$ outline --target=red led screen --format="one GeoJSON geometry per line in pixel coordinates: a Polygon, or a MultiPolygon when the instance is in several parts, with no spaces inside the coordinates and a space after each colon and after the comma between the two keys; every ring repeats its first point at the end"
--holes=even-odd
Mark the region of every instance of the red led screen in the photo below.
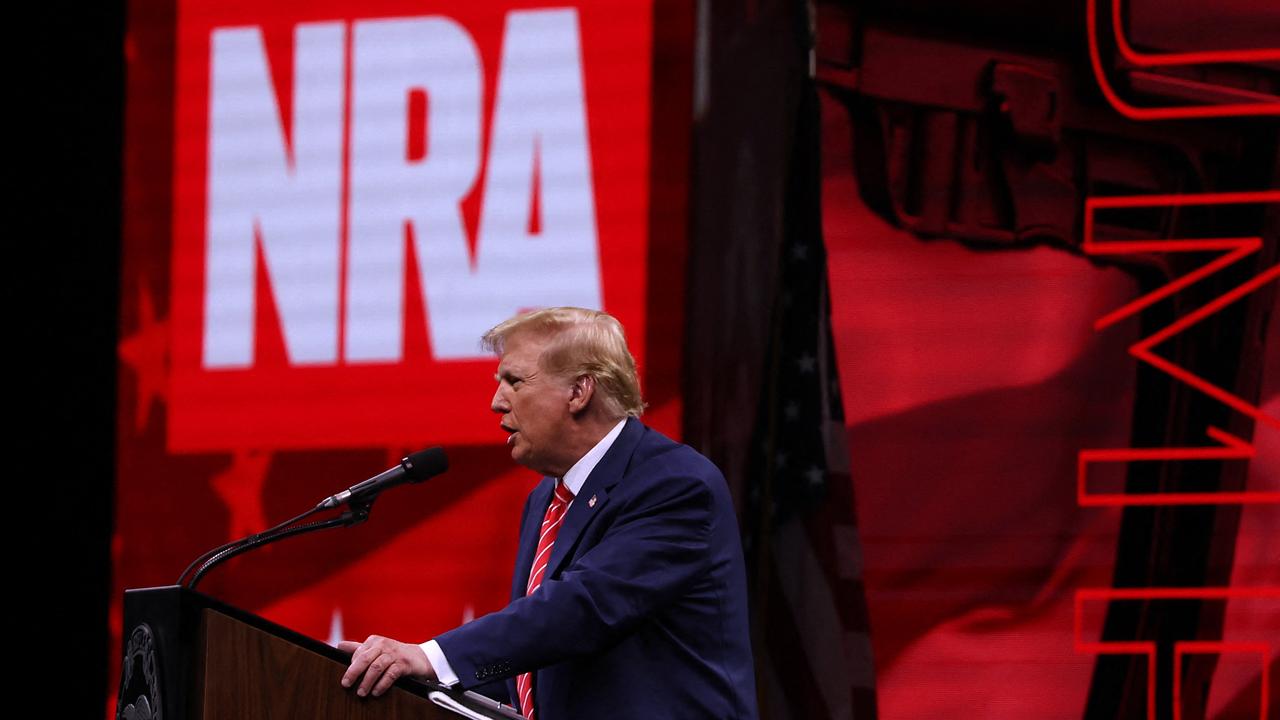
{"type": "Polygon", "coordinates": [[[606,307],[631,330],[634,351],[643,359],[648,160],[649,4],[603,3],[548,9],[525,3],[360,3],[180,3],[178,10],[169,439],[173,451],[222,450],[253,444],[296,449],[432,440],[469,444],[493,439],[483,391],[492,370],[476,340],[483,331],[523,308],[558,305],[606,307]]]}

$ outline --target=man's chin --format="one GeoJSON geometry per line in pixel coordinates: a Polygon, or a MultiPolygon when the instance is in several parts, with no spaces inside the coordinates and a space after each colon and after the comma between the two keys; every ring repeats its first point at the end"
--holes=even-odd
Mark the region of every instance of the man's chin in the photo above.
{"type": "Polygon", "coordinates": [[[510,453],[512,460],[521,465],[526,465],[526,461],[528,456],[527,449],[521,446],[518,442],[515,442],[510,445],[510,453]]]}
{"type": "Polygon", "coordinates": [[[511,458],[516,464],[540,474],[545,475],[549,474],[535,456],[531,455],[527,448],[517,446],[513,446],[511,454],[511,458]]]}

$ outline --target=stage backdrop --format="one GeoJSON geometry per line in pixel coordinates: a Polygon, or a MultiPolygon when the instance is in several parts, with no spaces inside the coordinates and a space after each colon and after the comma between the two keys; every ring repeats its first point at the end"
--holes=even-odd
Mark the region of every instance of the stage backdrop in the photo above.
{"type": "Polygon", "coordinates": [[[564,304],[603,308],[623,321],[640,366],[652,425],[679,436],[678,356],[683,296],[683,205],[679,200],[651,213],[650,182],[687,144],[678,137],[663,142],[650,111],[656,81],[680,60],[656,54],[652,0],[581,2],[419,2],[138,0],[129,7],[126,203],[120,344],[117,511],[113,550],[112,648],[119,648],[123,589],[172,584],[189,561],[207,548],[266,528],[432,444],[448,449],[451,471],[423,485],[401,488],[377,502],[367,525],[293,540],[237,559],[208,576],[199,589],[325,641],[385,634],[416,643],[505,604],[523,498],[538,478],[512,463],[490,405],[496,363],[477,344],[484,330],[523,309],[564,304]]]}

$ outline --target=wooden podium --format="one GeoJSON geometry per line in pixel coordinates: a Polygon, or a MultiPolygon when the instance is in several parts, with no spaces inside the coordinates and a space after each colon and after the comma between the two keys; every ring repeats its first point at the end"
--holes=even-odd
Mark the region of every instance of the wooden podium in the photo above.
{"type": "Polygon", "coordinates": [[[123,659],[116,720],[178,720],[339,719],[344,720],[381,719],[456,720],[460,717],[513,718],[519,715],[487,706],[488,701],[472,694],[450,690],[436,684],[403,679],[380,698],[361,698],[339,682],[348,664],[348,656],[330,646],[199,593],[176,586],[126,591],[124,604],[123,659]],[[444,708],[438,702],[456,702],[473,715],[444,708]]]}

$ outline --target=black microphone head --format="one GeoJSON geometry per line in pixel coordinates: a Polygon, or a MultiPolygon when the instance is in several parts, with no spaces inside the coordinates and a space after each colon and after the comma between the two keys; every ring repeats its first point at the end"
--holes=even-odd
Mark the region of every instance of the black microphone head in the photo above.
{"type": "Polygon", "coordinates": [[[449,465],[445,451],[441,447],[437,446],[413,453],[407,456],[402,460],[401,465],[405,472],[405,480],[412,483],[416,483],[444,472],[448,469],[449,465]]]}

